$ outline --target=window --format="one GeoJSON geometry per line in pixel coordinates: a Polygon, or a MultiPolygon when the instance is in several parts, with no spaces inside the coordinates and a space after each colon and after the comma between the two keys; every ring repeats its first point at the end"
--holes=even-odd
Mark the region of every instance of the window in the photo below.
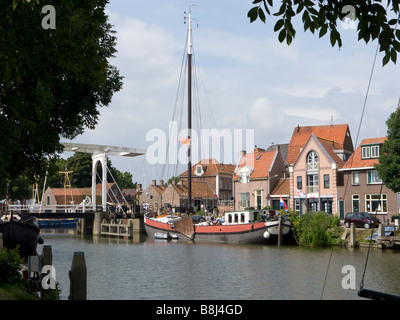
{"type": "Polygon", "coordinates": [[[359,172],[357,171],[355,172],[353,172],[352,175],[352,185],[359,185],[360,183],[360,179],[359,172]]]}
{"type": "Polygon", "coordinates": [[[299,213],[300,213],[300,206],[301,204],[300,199],[295,199],[295,211],[299,213]]]}
{"type": "Polygon", "coordinates": [[[312,151],[308,153],[307,158],[307,170],[311,171],[312,170],[317,170],[318,168],[318,156],[316,152],[314,151],[312,151]]]}
{"type": "Polygon", "coordinates": [[[376,146],[371,146],[371,158],[379,158],[380,154],[380,146],[378,145],[374,145],[376,146]]]}
{"type": "Polygon", "coordinates": [[[352,211],[355,212],[359,212],[360,200],[359,195],[355,194],[353,195],[352,196],[352,211]]]}
{"type": "Polygon", "coordinates": [[[387,213],[387,195],[385,194],[380,194],[382,195],[376,194],[377,195],[371,194],[366,194],[365,197],[366,211],[372,213],[387,213]]]}
{"type": "Polygon", "coordinates": [[[379,158],[380,154],[380,145],[371,145],[369,146],[363,146],[362,149],[362,159],[379,158]]]}
{"type": "Polygon", "coordinates": [[[370,146],[366,146],[368,147],[362,147],[362,159],[369,159],[370,157],[370,146]]]}
{"type": "Polygon", "coordinates": [[[329,174],[324,174],[324,188],[329,188],[330,186],[330,178],[329,174]]]}
{"type": "Polygon", "coordinates": [[[312,175],[307,175],[307,193],[318,193],[319,189],[318,178],[318,174],[310,174],[312,175]]]}
{"type": "Polygon", "coordinates": [[[203,174],[202,165],[198,165],[196,166],[196,170],[195,174],[198,175],[198,176],[203,174]]]}
{"type": "Polygon", "coordinates": [[[239,175],[239,181],[242,183],[248,183],[250,178],[250,176],[249,172],[245,172],[247,171],[243,172],[240,172],[239,175]]]}
{"type": "Polygon", "coordinates": [[[50,196],[47,196],[47,205],[50,205],[50,196]]]}
{"type": "Polygon", "coordinates": [[[382,181],[378,175],[377,171],[376,170],[372,170],[367,172],[367,183],[370,184],[378,184],[382,183],[382,181]]]}
{"type": "Polygon", "coordinates": [[[240,193],[239,200],[239,207],[241,208],[245,208],[250,207],[250,193],[240,193]]]}
{"type": "Polygon", "coordinates": [[[297,189],[301,190],[302,188],[302,176],[297,176],[297,189]]]}

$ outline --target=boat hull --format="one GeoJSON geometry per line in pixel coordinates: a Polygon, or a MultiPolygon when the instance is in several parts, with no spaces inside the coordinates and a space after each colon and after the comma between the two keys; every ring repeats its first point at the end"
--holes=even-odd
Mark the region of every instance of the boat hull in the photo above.
{"type": "Polygon", "coordinates": [[[14,221],[0,222],[0,231],[3,235],[3,247],[10,249],[15,249],[18,245],[21,256],[35,255],[38,242],[41,240],[40,235],[40,229],[36,222],[32,221],[24,221],[14,221]]]}
{"type": "Polygon", "coordinates": [[[169,223],[161,222],[145,217],[144,224],[146,233],[151,237],[155,237],[155,234],[161,232],[167,232],[172,235],[176,236],[181,240],[189,240],[209,242],[247,243],[260,243],[267,242],[263,235],[267,229],[265,222],[260,222],[244,224],[214,225],[194,225],[194,237],[189,237],[177,231],[174,223],[169,223]]]}
{"type": "MultiPolygon", "coordinates": [[[[279,221],[270,221],[266,222],[267,229],[265,234],[263,236],[271,242],[275,242],[278,240],[279,234],[279,221]]],[[[291,226],[290,222],[284,221],[282,223],[281,221],[282,238],[285,242],[286,241],[292,238],[291,226]]]]}
{"type": "Polygon", "coordinates": [[[61,227],[59,228],[66,227],[76,227],[77,224],[79,219],[76,219],[72,218],[70,219],[38,219],[38,221],[39,227],[44,228],[48,228],[61,227]]]}

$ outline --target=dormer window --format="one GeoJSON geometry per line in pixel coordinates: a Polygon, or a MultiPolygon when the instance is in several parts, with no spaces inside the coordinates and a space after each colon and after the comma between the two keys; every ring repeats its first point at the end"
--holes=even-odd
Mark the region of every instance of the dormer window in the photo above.
{"type": "Polygon", "coordinates": [[[200,176],[204,173],[202,167],[202,165],[198,165],[196,166],[196,170],[195,172],[196,176],[200,176]]]}
{"type": "Polygon", "coordinates": [[[239,181],[242,183],[249,183],[250,181],[250,176],[254,169],[252,167],[248,167],[247,166],[243,167],[239,170],[238,175],[239,181]]]}
{"type": "Polygon", "coordinates": [[[249,172],[245,171],[246,172],[240,172],[239,175],[239,179],[241,183],[248,183],[250,179],[250,177],[249,172]]]}
{"type": "Polygon", "coordinates": [[[362,146],[362,159],[370,159],[379,158],[380,154],[380,145],[369,145],[367,146],[362,146]]]}

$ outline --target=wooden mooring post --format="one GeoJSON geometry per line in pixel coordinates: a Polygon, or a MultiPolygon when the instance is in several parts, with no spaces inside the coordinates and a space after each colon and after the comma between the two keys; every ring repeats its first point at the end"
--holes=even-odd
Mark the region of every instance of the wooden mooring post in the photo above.
{"type": "Polygon", "coordinates": [[[3,248],[3,233],[0,233],[0,249],[3,248]]]}
{"type": "Polygon", "coordinates": [[[282,217],[279,217],[278,224],[278,245],[279,247],[282,243],[282,217]]]}
{"type": "Polygon", "coordinates": [[[74,252],[74,255],[70,272],[69,270],[70,286],[70,294],[68,298],[70,300],[87,300],[87,272],[85,259],[84,252],[74,252]]]}

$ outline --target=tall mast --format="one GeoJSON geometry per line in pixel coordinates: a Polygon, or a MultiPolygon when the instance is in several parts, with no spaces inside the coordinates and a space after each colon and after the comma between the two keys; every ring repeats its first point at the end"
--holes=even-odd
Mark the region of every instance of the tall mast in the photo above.
{"type": "Polygon", "coordinates": [[[188,48],[187,52],[188,62],[188,143],[189,141],[188,149],[188,202],[189,212],[190,214],[192,200],[192,196],[191,173],[191,141],[192,119],[191,111],[192,107],[192,38],[191,15],[191,7],[195,5],[190,5],[189,9],[188,24],[188,48]]]}

